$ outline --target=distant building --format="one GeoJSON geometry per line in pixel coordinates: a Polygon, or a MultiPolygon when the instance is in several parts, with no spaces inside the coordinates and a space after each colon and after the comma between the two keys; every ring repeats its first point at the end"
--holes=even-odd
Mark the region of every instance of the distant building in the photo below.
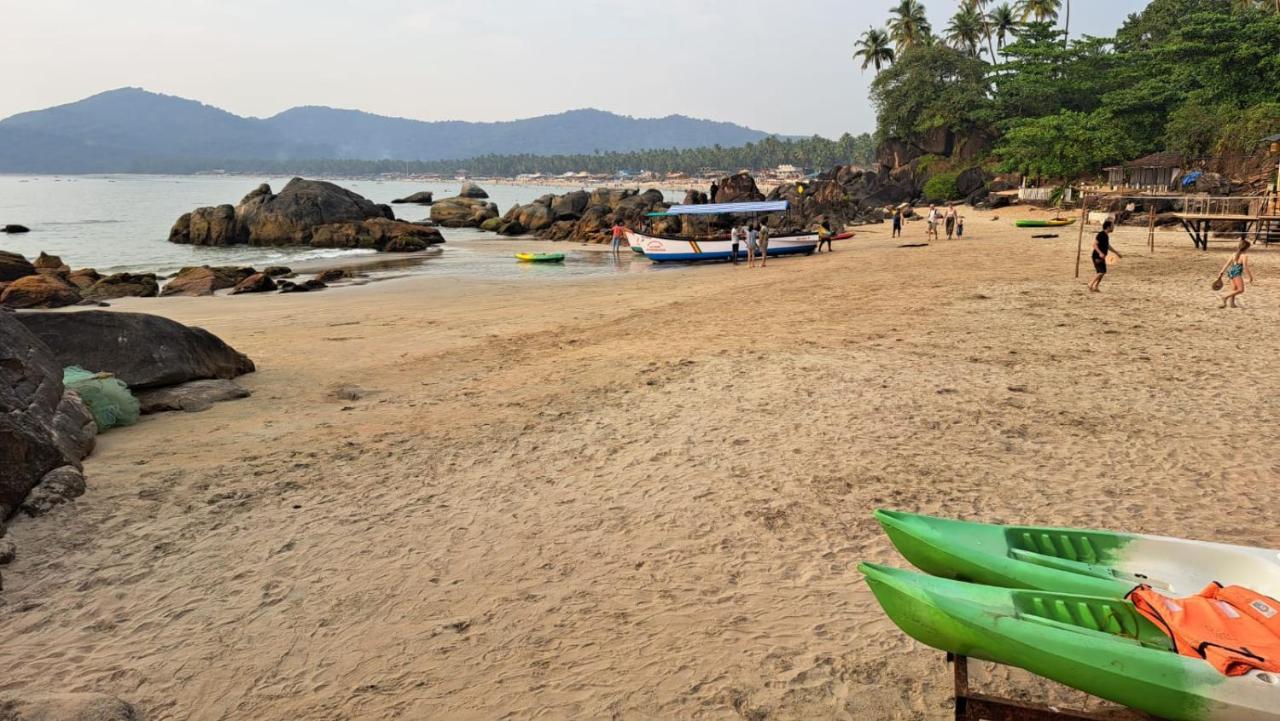
{"type": "Polygon", "coordinates": [[[1174,190],[1176,180],[1184,173],[1185,160],[1181,154],[1169,152],[1162,152],[1153,154],[1128,162],[1121,166],[1115,166],[1104,169],[1107,174],[1107,184],[1114,189],[1124,188],[1144,190],[1174,190]]]}

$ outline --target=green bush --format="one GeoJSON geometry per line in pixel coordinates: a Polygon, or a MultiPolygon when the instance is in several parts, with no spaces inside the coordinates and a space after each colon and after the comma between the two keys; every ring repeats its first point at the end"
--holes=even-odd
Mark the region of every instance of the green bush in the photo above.
{"type": "Polygon", "coordinates": [[[924,185],[923,192],[926,199],[931,202],[943,202],[960,199],[956,183],[958,174],[953,172],[943,172],[932,176],[924,185]]]}

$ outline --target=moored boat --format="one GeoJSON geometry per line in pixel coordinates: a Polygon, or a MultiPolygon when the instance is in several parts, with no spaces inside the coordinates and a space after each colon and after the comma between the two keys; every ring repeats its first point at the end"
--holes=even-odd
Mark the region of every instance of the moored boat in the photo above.
{"type": "MultiPolygon", "coordinates": [[[[628,230],[627,239],[633,248],[640,247],[646,256],[656,262],[733,260],[732,242],[728,237],[688,238],[652,235],[628,230]]],[[[649,214],[649,217],[725,215],[756,215],[762,213],[785,212],[789,206],[787,201],[756,202],[691,205],[676,205],[663,212],[649,214]]],[[[818,233],[788,233],[769,237],[767,257],[812,253],[817,249],[819,238],[818,233]]],[[[744,242],[739,245],[738,258],[746,258],[748,253],[744,242]]]]}

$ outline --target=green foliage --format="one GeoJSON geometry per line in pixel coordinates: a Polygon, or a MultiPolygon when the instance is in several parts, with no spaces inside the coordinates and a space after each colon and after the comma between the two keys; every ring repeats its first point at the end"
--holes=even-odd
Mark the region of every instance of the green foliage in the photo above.
{"type": "Polygon", "coordinates": [[[1245,110],[1226,117],[1220,133],[1217,148],[1218,152],[1225,154],[1251,154],[1261,147],[1262,138],[1280,133],[1280,101],[1259,104],[1245,110]]]}
{"type": "Polygon", "coordinates": [[[1072,178],[1095,172],[1106,165],[1128,159],[1133,151],[1128,139],[1111,118],[1102,112],[1086,113],[1064,111],[1055,115],[1020,120],[1013,123],[994,151],[1002,159],[1002,170],[1020,172],[1034,177],[1053,178],[1072,178]]]}
{"type": "Polygon", "coordinates": [[[926,199],[931,202],[943,202],[960,199],[957,187],[957,173],[948,171],[935,174],[927,180],[923,188],[923,193],[926,199]]]}
{"type": "Polygon", "coordinates": [[[1165,130],[1164,143],[1166,149],[1179,153],[1187,157],[1199,157],[1213,152],[1217,148],[1225,115],[1224,107],[1193,101],[1185,104],[1173,111],[1169,116],[1165,130]]]}
{"type": "Polygon", "coordinates": [[[893,65],[879,74],[872,83],[871,99],[878,112],[878,132],[883,137],[915,138],[940,130],[964,131],[985,125],[983,119],[987,114],[989,85],[986,74],[988,66],[985,62],[955,49],[940,45],[909,47],[901,53],[893,65]]]}

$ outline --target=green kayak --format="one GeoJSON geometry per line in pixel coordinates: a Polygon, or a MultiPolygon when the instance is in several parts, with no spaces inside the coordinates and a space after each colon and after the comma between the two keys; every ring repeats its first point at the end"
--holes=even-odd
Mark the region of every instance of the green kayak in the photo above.
{"type": "Polygon", "coordinates": [[[1122,598],[1137,585],[1145,584],[1174,597],[1194,595],[1214,581],[1245,586],[1264,594],[1280,597],[1280,554],[1272,550],[1201,541],[1080,529],[982,524],[879,509],[875,516],[901,554],[916,567],[935,576],[1004,587],[1046,590],[1122,598]]]}
{"type": "Polygon", "coordinates": [[[515,254],[516,259],[525,262],[550,263],[556,263],[564,261],[565,257],[564,253],[539,253],[525,252],[515,254]]]}
{"type": "Polygon", "coordinates": [[[1015,221],[1015,226],[1021,228],[1033,228],[1062,227],[1070,225],[1077,221],[1074,219],[1054,218],[1056,219],[1046,219],[1042,220],[1030,219],[1015,221]]]}
{"type": "Polygon", "coordinates": [[[982,586],[863,563],[859,568],[886,614],[908,635],[936,649],[1021,668],[1088,693],[1172,721],[1280,721],[1280,679],[1259,672],[1228,678],[1204,661],[1176,654],[1164,633],[1123,600],[1093,596],[982,586]]]}

